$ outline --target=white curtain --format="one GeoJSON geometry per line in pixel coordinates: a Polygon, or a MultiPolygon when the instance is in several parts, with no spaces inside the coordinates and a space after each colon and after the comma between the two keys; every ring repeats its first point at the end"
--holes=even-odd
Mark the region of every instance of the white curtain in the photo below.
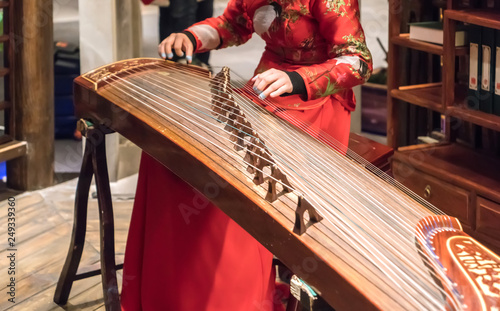
{"type": "MultiPolygon", "coordinates": [[[[117,61],[141,56],[141,46],[142,38],[140,0],[79,0],[80,44],[81,69],[83,73],[104,65],[117,61]]],[[[138,168],[140,150],[116,134],[109,134],[106,140],[109,177],[112,182],[136,172],[138,168]]]]}

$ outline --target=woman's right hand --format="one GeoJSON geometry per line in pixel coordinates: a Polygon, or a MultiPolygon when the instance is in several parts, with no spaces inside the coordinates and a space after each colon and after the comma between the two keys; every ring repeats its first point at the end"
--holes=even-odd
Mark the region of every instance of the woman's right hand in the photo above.
{"type": "Polygon", "coordinates": [[[182,33],[173,33],[165,39],[159,44],[158,48],[158,52],[160,56],[164,59],[168,58],[170,60],[173,56],[173,51],[175,51],[176,55],[180,57],[184,56],[185,52],[187,62],[192,63],[193,45],[188,36],[182,33]]]}

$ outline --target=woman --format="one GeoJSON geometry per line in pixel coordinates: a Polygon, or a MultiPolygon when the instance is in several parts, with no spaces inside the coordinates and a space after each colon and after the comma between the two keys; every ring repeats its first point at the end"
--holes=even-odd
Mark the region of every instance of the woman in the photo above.
{"type": "MultiPolygon", "coordinates": [[[[140,0],[146,5],[154,4],[159,6],[159,34],[160,40],[162,40],[171,34],[182,31],[187,27],[195,23],[206,19],[213,15],[213,0],[140,0]]],[[[195,55],[198,61],[208,66],[209,56],[210,52],[206,52],[195,55]]],[[[180,60],[177,56],[175,61],[180,60]]]]}
{"type": "MultiPolygon", "coordinates": [[[[272,268],[272,254],[205,198],[145,153],[142,160],[136,199],[126,249],[122,303],[123,310],[215,310],[220,311],[281,310],[280,302],[274,300],[274,272],[272,268]],[[185,218],[181,206],[198,206],[199,213],[185,218]]],[[[283,0],[272,2],[265,0],[231,0],[222,16],[205,20],[192,26],[182,33],[172,34],[159,45],[159,53],[164,59],[185,54],[189,61],[195,53],[246,43],[254,31],[266,41],[266,48],[251,83],[261,99],[272,97],[277,106],[265,106],[280,116],[305,121],[314,129],[323,131],[344,145],[348,144],[350,113],[355,107],[355,100],[351,88],[364,82],[372,71],[371,56],[365,44],[363,31],[359,22],[359,9],[357,0],[283,0]]]]}

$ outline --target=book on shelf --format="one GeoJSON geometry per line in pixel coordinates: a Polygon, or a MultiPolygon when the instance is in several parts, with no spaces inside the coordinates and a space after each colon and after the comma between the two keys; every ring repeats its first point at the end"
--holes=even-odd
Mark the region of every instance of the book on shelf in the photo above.
{"type": "Polygon", "coordinates": [[[419,144],[435,144],[439,143],[439,141],[431,137],[427,136],[418,136],[417,140],[419,144]]]}
{"type": "MultiPolygon", "coordinates": [[[[443,45],[444,38],[443,31],[443,22],[429,21],[431,22],[426,22],[410,23],[409,38],[415,40],[423,41],[436,44],[443,45]]],[[[455,38],[455,46],[465,46],[467,42],[466,41],[466,32],[464,27],[457,27],[455,38]]]]}
{"type": "Polygon", "coordinates": [[[469,108],[475,110],[479,110],[480,88],[481,75],[482,53],[480,53],[481,41],[481,36],[482,32],[480,26],[470,25],[469,28],[470,47],[469,68],[469,87],[466,101],[469,108]]]}
{"type": "Polygon", "coordinates": [[[494,79],[495,81],[494,73],[496,55],[495,38],[495,30],[487,27],[482,27],[481,36],[481,43],[480,53],[482,53],[481,85],[479,106],[479,110],[486,113],[493,113],[494,79]]]}
{"type": "Polygon", "coordinates": [[[493,113],[496,115],[500,116],[500,30],[496,30],[495,35],[496,33],[496,37],[495,60],[495,76],[493,86],[494,84],[494,92],[493,97],[494,95],[493,109],[493,113]]]}

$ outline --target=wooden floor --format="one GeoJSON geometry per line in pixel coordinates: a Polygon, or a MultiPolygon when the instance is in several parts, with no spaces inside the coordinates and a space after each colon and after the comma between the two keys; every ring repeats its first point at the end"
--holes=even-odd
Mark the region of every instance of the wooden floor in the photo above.
{"type": "MultiPolygon", "coordinates": [[[[104,310],[101,282],[100,276],[77,281],[73,285],[68,304],[62,307],[57,305],[52,301],[56,283],[62,268],[69,245],[73,219],[73,204],[76,180],[73,180],[41,191],[15,195],[16,203],[16,293],[15,304],[8,301],[7,286],[9,277],[8,270],[9,264],[7,246],[7,201],[0,202],[0,226],[1,230],[0,237],[0,282],[1,288],[0,310],[104,310]]],[[[133,201],[132,197],[135,190],[136,175],[128,178],[112,185],[114,195],[116,263],[122,263],[133,201]]],[[[90,198],[89,203],[89,211],[86,243],[79,271],[94,269],[99,267],[99,222],[97,208],[97,200],[90,198]]],[[[119,287],[121,288],[122,273],[118,270],[119,287]]]]}

